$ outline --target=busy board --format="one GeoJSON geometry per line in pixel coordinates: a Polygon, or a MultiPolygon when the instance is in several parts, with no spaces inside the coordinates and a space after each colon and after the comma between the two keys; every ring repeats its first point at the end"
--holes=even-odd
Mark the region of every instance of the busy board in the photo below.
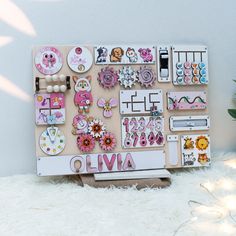
{"type": "Polygon", "coordinates": [[[92,174],[118,172],[123,173],[129,171],[200,167],[209,166],[211,161],[209,129],[210,131],[210,118],[208,108],[207,86],[209,82],[207,46],[201,45],[167,45],[161,46],[147,44],[143,45],[62,45],[34,46],[33,51],[33,83],[35,111],[35,137],[37,168],[38,176],[92,174]]]}

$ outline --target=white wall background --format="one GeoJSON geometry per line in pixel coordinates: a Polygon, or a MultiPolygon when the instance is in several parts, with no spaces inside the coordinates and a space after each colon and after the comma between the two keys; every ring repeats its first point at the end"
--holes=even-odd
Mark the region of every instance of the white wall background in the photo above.
{"type": "Polygon", "coordinates": [[[35,173],[34,122],[32,93],[31,50],[32,45],[41,44],[60,44],[133,43],[145,43],[190,44],[199,43],[208,45],[209,51],[210,84],[209,88],[212,135],[211,136],[213,151],[231,151],[236,148],[236,124],[227,114],[227,107],[232,107],[232,95],[236,90],[236,85],[232,81],[236,76],[236,0],[197,0],[180,0],[176,1],[170,0],[118,0],[32,0],[0,0],[0,129],[0,176],[24,173],[35,173]]]}

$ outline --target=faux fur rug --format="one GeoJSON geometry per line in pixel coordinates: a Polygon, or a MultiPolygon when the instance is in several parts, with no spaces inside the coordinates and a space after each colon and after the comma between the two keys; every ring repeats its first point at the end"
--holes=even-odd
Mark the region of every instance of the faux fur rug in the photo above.
{"type": "Polygon", "coordinates": [[[146,189],[138,191],[134,187],[127,189],[95,189],[89,186],[81,187],[68,178],[42,178],[32,175],[22,175],[0,178],[0,236],[6,236],[10,235],[25,236],[106,236],[159,236],[186,235],[190,236],[199,235],[236,235],[236,224],[234,214],[236,215],[236,154],[214,154],[212,167],[208,169],[188,170],[173,173],[171,186],[165,189],[146,189]],[[207,189],[199,185],[203,184],[207,189]]]}

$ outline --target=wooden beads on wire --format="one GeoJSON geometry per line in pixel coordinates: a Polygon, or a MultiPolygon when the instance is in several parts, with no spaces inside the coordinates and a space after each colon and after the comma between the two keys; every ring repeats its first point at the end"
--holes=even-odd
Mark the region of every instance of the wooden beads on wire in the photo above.
{"type": "MultiPolygon", "coordinates": [[[[62,74],[60,75],[54,74],[56,75],[49,76],[51,75],[47,75],[45,78],[46,82],[49,83],[64,82],[66,80],[66,76],[62,74]]],[[[64,85],[60,85],[56,84],[57,85],[48,85],[46,88],[46,89],[48,93],[57,92],[65,92],[67,90],[67,86],[63,84],[64,85]]]]}
{"type": "Polygon", "coordinates": [[[59,81],[64,82],[66,80],[66,76],[62,74],[60,75],[54,74],[56,75],[49,76],[51,75],[47,75],[45,78],[45,79],[47,83],[51,82],[55,82],[59,81]]]}

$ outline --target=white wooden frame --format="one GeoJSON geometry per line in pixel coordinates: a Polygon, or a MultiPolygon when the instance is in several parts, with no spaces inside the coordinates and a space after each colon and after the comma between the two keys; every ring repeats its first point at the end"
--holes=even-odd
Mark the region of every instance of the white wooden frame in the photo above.
{"type": "Polygon", "coordinates": [[[178,131],[183,131],[202,130],[209,130],[210,126],[210,120],[209,116],[205,115],[201,116],[171,116],[170,119],[170,130],[173,131],[177,132],[178,131]],[[175,123],[179,123],[178,127],[177,125],[176,127],[175,123]],[[203,123],[202,124],[204,125],[197,125],[199,124],[203,123]]]}

